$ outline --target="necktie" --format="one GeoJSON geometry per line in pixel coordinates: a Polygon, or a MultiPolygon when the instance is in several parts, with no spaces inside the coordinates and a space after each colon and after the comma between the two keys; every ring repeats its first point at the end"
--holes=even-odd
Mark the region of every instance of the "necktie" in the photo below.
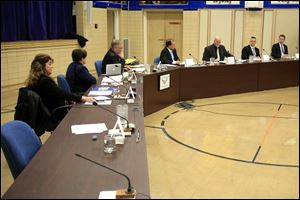
{"type": "Polygon", "coordinates": [[[284,49],[283,44],[280,44],[281,54],[282,56],[284,53],[284,49]]]}
{"type": "Polygon", "coordinates": [[[251,47],[253,56],[256,57],[255,47],[251,47]]]}
{"type": "Polygon", "coordinates": [[[219,47],[218,48],[217,46],[217,61],[221,61],[220,60],[219,47]]]}
{"type": "Polygon", "coordinates": [[[174,56],[172,50],[170,52],[172,60],[172,61],[176,61],[174,59],[174,56]]]}

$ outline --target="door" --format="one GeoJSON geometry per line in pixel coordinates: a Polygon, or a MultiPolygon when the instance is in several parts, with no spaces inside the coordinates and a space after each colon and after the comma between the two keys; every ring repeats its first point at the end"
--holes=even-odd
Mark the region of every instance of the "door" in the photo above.
{"type": "Polygon", "coordinates": [[[147,12],[147,47],[148,45],[147,52],[148,50],[147,57],[148,55],[147,62],[149,63],[153,63],[154,58],[160,55],[161,50],[165,47],[165,43],[166,39],[173,39],[175,40],[177,52],[180,59],[182,59],[181,54],[182,56],[182,12],[147,12]]]}

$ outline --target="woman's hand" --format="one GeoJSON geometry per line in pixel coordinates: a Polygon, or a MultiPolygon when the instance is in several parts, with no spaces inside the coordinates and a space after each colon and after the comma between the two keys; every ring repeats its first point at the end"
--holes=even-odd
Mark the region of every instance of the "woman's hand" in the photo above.
{"type": "Polygon", "coordinates": [[[81,101],[83,102],[87,102],[91,103],[96,101],[96,99],[92,97],[82,96],[81,101]]]}

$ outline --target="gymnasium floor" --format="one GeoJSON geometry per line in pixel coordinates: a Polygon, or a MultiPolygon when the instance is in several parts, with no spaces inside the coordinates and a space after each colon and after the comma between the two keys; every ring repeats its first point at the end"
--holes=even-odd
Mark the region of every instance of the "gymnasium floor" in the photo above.
{"type": "MultiPolygon", "coordinates": [[[[145,126],[151,197],[156,198],[282,198],[299,198],[299,87],[288,88],[248,93],[196,100],[170,106],[160,111],[145,117],[145,126]]],[[[13,181],[1,150],[1,197],[13,181]]],[[[5,109],[13,109],[17,94],[11,95],[1,94],[2,103],[0,112],[5,112],[5,109]]],[[[1,118],[1,124],[13,119],[13,113],[2,113],[1,118]]],[[[49,136],[48,132],[41,138],[44,143],[49,136]]]]}

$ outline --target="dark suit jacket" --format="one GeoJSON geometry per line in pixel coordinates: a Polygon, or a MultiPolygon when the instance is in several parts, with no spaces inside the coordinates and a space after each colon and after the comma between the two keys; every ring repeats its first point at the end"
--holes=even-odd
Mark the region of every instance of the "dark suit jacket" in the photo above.
{"type": "Polygon", "coordinates": [[[71,91],[72,92],[83,93],[87,91],[91,86],[91,85],[96,84],[96,78],[91,75],[86,67],[80,63],[74,62],[72,62],[69,66],[67,70],[66,77],[67,81],[69,84],[71,91]]]}
{"type": "MultiPolygon", "coordinates": [[[[281,52],[280,48],[279,43],[277,43],[272,46],[271,56],[274,58],[281,58],[281,52]]],[[[288,49],[287,45],[283,44],[284,48],[284,54],[288,54],[288,49]]]]}
{"type": "MultiPolygon", "coordinates": [[[[53,109],[65,105],[65,101],[72,101],[81,102],[81,97],[83,96],[72,93],[67,93],[60,89],[54,81],[49,77],[45,75],[41,75],[36,84],[29,89],[31,89],[37,93],[41,98],[44,104],[52,114],[53,109]]],[[[62,119],[67,112],[65,110],[58,113],[57,114],[60,119],[62,119]]]]}
{"type": "MultiPolygon", "coordinates": [[[[249,45],[245,46],[242,50],[242,53],[241,58],[244,59],[249,59],[249,56],[253,56],[252,50],[250,46],[251,45],[249,45]]],[[[260,57],[260,53],[258,48],[255,47],[256,57],[260,57]]]]}
{"type": "Polygon", "coordinates": [[[125,60],[118,55],[110,49],[106,54],[103,59],[102,63],[102,67],[101,72],[102,74],[106,74],[106,65],[108,64],[112,64],[121,63],[122,68],[122,72],[125,65],[125,60]]]}
{"type": "MultiPolygon", "coordinates": [[[[172,64],[173,61],[170,53],[168,49],[167,48],[166,46],[161,52],[160,56],[160,60],[162,64],[172,64]]],[[[173,50],[172,50],[174,58],[174,61],[180,60],[177,55],[176,49],[175,49],[173,50]]]]}
{"type": "MultiPolygon", "coordinates": [[[[202,60],[206,61],[210,61],[211,56],[212,57],[217,58],[217,47],[213,44],[209,46],[207,46],[204,50],[203,56],[202,60]]],[[[228,57],[233,56],[233,55],[227,52],[225,46],[221,45],[220,44],[219,51],[220,57],[220,61],[223,61],[225,57],[228,57]]]]}

